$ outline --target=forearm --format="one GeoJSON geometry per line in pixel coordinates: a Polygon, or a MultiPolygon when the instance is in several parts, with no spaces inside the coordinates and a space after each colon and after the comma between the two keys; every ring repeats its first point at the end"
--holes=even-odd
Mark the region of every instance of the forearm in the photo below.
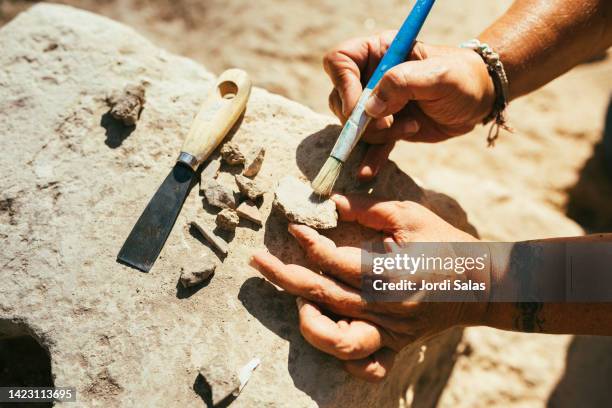
{"type": "Polygon", "coordinates": [[[500,56],[508,76],[510,96],[511,100],[536,89],[564,73],[580,63],[606,50],[612,43],[612,0],[516,0],[509,10],[488,28],[477,38],[489,44],[500,56]]]}
{"type": "Polygon", "coordinates": [[[536,332],[554,334],[600,335],[612,336],[612,303],[491,303],[488,308],[484,325],[504,330],[524,332],[536,332]]]}
{"type": "MultiPolygon", "coordinates": [[[[612,234],[596,234],[591,236],[552,239],[530,242],[537,244],[546,244],[543,249],[540,245],[534,253],[527,252],[517,253],[516,249],[504,250],[504,246],[499,246],[497,252],[492,252],[493,265],[492,280],[502,293],[492,293],[492,299],[515,299],[511,302],[491,301],[485,312],[484,325],[501,329],[528,332],[585,334],[596,335],[612,335],[612,303],[607,298],[601,299],[601,287],[608,287],[609,283],[588,277],[588,270],[580,269],[581,262],[573,262],[576,266],[571,284],[566,280],[566,256],[576,258],[576,248],[585,247],[582,243],[586,243],[590,252],[595,251],[601,255],[597,257],[601,264],[608,265],[612,264],[603,258],[610,255],[609,246],[612,241],[612,234]],[[571,303],[573,294],[571,288],[575,285],[587,290],[579,294],[581,303],[571,303]],[[520,264],[526,260],[536,269],[516,268],[517,260],[520,264]],[[578,243],[573,252],[565,252],[566,245],[558,244],[578,243]],[[537,297],[531,298],[535,289],[538,294],[544,296],[549,302],[537,297]],[[592,297],[591,293],[599,294],[592,297]],[[516,269],[521,269],[519,274],[516,269]],[[561,301],[567,296],[566,301],[561,301]],[[598,303],[586,303],[590,301],[598,303]]],[[[586,266],[592,266],[596,264],[589,261],[586,266]]]]}

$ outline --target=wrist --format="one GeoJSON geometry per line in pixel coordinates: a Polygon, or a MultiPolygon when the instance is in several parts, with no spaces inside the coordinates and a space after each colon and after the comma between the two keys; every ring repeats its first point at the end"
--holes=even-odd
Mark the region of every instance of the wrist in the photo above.
{"type": "Polygon", "coordinates": [[[498,322],[500,318],[500,306],[504,304],[499,302],[501,293],[497,293],[499,287],[503,285],[508,276],[508,272],[510,267],[511,254],[513,246],[505,243],[497,243],[493,242],[488,244],[490,255],[490,276],[489,299],[486,309],[482,317],[481,325],[492,327],[499,327],[498,322]]]}
{"type": "Polygon", "coordinates": [[[487,65],[481,57],[476,53],[470,50],[466,50],[466,57],[469,58],[470,63],[473,68],[473,77],[479,85],[476,97],[477,97],[478,103],[475,118],[476,124],[482,123],[493,112],[496,96],[495,86],[493,79],[489,73],[487,65]]]}
{"type": "Polygon", "coordinates": [[[493,121],[487,140],[489,147],[493,146],[495,141],[498,137],[500,128],[504,129],[508,131],[513,131],[506,125],[506,111],[509,101],[509,85],[508,80],[504,66],[498,53],[486,43],[481,43],[477,38],[463,43],[460,47],[469,49],[478,54],[487,67],[487,71],[494,85],[494,98],[493,107],[491,113],[483,119],[483,125],[493,121]]]}

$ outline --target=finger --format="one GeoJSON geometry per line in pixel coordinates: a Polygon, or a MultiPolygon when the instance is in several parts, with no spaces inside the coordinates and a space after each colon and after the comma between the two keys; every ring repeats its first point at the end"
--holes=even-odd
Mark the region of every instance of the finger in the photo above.
{"type": "Polygon", "coordinates": [[[359,194],[344,195],[334,194],[331,198],[336,204],[340,220],[347,221],[355,221],[364,226],[391,234],[398,230],[403,229],[411,231],[420,226],[420,218],[427,210],[419,204],[411,201],[384,201],[369,195],[359,194]]]}
{"type": "Polygon", "coordinates": [[[323,62],[324,68],[338,92],[341,103],[341,112],[344,117],[348,117],[350,112],[357,102],[362,91],[361,78],[361,69],[367,61],[368,53],[367,39],[363,38],[358,38],[346,42],[342,44],[337,48],[330,51],[324,56],[323,62]]]}
{"type": "Polygon", "coordinates": [[[371,138],[371,135],[380,134],[385,135],[384,130],[389,130],[392,126],[395,120],[393,114],[385,117],[372,120],[364,132],[362,139],[366,142],[372,144],[384,144],[390,141],[390,139],[385,137],[371,138]]]}
{"type": "Polygon", "coordinates": [[[417,133],[403,137],[402,139],[412,142],[435,143],[440,142],[459,135],[469,132],[474,128],[473,124],[467,123],[459,125],[447,126],[441,124],[435,121],[425,114],[419,106],[410,104],[406,109],[406,116],[409,116],[415,119],[419,125],[419,129],[417,133]]]}
{"type": "Polygon", "coordinates": [[[264,275],[268,280],[284,289],[291,294],[311,300],[322,305],[329,310],[342,315],[362,318],[366,318],[370,315],[366,310],[367,304],[356,290],[327,276],[321,275],[299,265],[286,265],[277,258],[266,251],[259,251],[252,256],[251,265],[264,275]]]}
{"type": "Polygon", "coordinates": [[[400,247],[393,237],[389,236],[387,236],[383,238],[383,244],[384,250],[388,253],[399,252],[400,248],[400,247]]]}
{"type": "Polygon", "coordinates": [[[419,122],[412,118],[407,117],[396,119],[391,127],[387,129],[378,130],[372,129],[364,136],[364,140],[369,143],[374,144],[387,143],[385,142],[400,140],[413,140],[414,136],[419,132],[420,127],[419,122]]]}
{"type": "Polygon", "coordinates": [[[342,111],[342,103],[337,89],[335,87],[331,92],[329,96],[329,107],[336,117],[338,117],[343,124],[346,120],[346,117],[343,116],[342,111]]]}
{"type": "Polygon", "coordinates": [[[332,355],[342,360],[352,360],[363,359],[383,347],[383,336],[380,330],[373,324],[360,320],[353,320],[349,322],[342,320],[337,323],[322,313],[316,305],[308,301],[298,297],[297,301],[300,324],[300,330],[305,339],[316,348],[324,352],[332,355]]]}
{"type": "Polygon", "coordinates": [[[366,358],[359,360],[350,360],[344,362],[344,368],[351,374],[359,378],[372,382],[378,382],[384,379],[388,374],[393,366],[396,354],[395,352],[387,348],[383,348],[372,355],[366,358]]]}
{"type": "Polygon", "coordinates": [[[328,52],[324,57],[323,62],[324,68],[338,92],[342,103],[342,113],[345,118],[349,116],[360,96],[362,91],[362,80],[367,80],[388,48],[394,37],[396,31],[389,31],[378,35],[353,39],[345,42],[328,52]]]}
{"type": "Polygon", "coordinates": [[[290,223],[289,226],[289,231],[297,240],[300,245],[305,251],[308,258],[322,268],[326,272],[354,287],[359,287],[361,282],[361,253],[358,247],[337,247],[332,240],[320,234],[316,230],[304,225],[290,223]]]}
{"type": "Polygon", "coordinates": [[[395,145],[395,141],[391,141],[385,144],[369,145],[367,151],[358,170],[357,178],[362,181],[368,181],[377,175],[380,169],[386,163],[391,152],[395,145]]]}
{"type": "Polygon", "coordinates": [[[411,100],[425,101],[438,99],[444,93],[447,86],[447,75],[448,69],[437,59],[424,59],[426,60],[409,61],[396,66],[385,73],[373,91],[365,106],[366,111],[370,116],[378,118],[393,114],[401,110],[411,100]]]}

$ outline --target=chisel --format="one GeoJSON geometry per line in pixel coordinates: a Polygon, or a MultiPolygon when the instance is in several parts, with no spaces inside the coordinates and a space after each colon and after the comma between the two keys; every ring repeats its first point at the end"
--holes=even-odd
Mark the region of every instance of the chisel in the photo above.
{"type": "Polygon", "coordinates": [[[200,164],[207,159],[224,138],[245,110],[251,89],[251,81],[245,71],[231,68],[220,75],[195,118],[183,144],[175,165],[150,201],[133,228],[117,256],[117,261],[145,272],[150,270],[162,249],[189,192],[200,164]]]}

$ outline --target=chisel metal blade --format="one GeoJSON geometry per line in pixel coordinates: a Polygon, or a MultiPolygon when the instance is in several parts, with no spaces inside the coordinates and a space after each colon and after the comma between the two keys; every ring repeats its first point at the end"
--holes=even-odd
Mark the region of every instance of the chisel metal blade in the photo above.
{"type": "Polygon", "coordinates": [[[190,190],[195,173],[191,168],[177,163],[152,198],[136,223],[117,256],[117,261],[128,265],[144,272],[148,272],[152,267],[163,247],[190,190]]]}

